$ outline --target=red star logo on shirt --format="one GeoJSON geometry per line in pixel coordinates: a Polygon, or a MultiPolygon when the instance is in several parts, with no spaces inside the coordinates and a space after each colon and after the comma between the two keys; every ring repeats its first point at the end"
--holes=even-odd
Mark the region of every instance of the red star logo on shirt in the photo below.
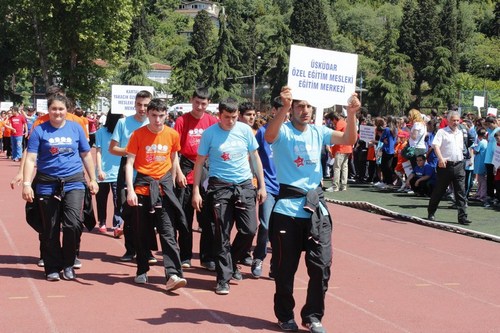
{"type": "Polygon", "coordinates": [[[225,152],[221,155],[221,158],[225,161],[230,160],[230,158],[231,158],[229,153],[225,152]]]}
{"type": "Polygon", "coordinates": [[[297,167],[304,166],[304,159],[299,156],[298,156],[296,160],[294,160],[294,163],[296,163],[297,167]]]}
{"type": "Polygon", "coordinates": [[[50,149],[50,153],[53,155],[55,155],[59,153],[59,149],[56,147],[51,147],[50,149]]]}

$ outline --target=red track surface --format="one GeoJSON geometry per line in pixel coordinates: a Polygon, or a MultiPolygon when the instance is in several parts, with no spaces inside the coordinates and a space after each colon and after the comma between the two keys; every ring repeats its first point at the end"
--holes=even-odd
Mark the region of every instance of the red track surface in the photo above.
{"type": "MultiPolygon", "coordinates": [[[[186,288],[170,293],[164,291],[165,278],[161,264],[153,266],[149,274],[150,283],[144,286],[134,285],[135,264],[121,263],[118,259],[124,253],[123,241],[95,232],[82,234],[82,256],[83,268],[77,271],[77,281],[46,282],[42,269],[37,267],[38,251],[38,239],[36,233],[24,221],[24,207],[19,188],[13,191],[7,185],[17,169],[17,163],[0,159],[0,208],[0,332],[11,332],[260,332],[278,331],[273,311],[274,282],[266,278],[253,280],[248,267],[242,267],[245,280],[231,285],[231,292],[227,297],[214,294],[215,279],[213,274],[200,268],[198,260],[193,260],[194,268],[184,270],[188,283],[186,288]]],[[[323,324],[330,332],[500,332],[500,251],[499,244],[395,220],[340,206],[330,205],[335,220],[333,277],[326,297],[327,309],[323,324]]],[[[300,320],[299,311],[304,301],[307,281],[305,266],[301,264],[295,282],[296,318],[300,320]]],[[[266,260],[264,275],[267,276],[269,266],[266,260]]]]}

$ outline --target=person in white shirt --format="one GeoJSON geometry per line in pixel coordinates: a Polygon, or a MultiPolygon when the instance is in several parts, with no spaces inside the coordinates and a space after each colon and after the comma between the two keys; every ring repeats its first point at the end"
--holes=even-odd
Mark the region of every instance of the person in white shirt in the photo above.
{"type": "Polygon", "coordinates": [[[471,223],[467,214],[467,199],[465,193],[465,182],[464,151],[464,141],[463,132],[459,129],[460,119],[460,114],[456,111],[450,111],[448,114],[448,126],[437,131],[432,145],[438,158],[437,177],[437,181],[428,204],[428,220],[435,221],[435,213],[442,198],[449,184],[452,183],[455,197],[455,201],[458,208],[458,224],[467,225],[471,223]]]}

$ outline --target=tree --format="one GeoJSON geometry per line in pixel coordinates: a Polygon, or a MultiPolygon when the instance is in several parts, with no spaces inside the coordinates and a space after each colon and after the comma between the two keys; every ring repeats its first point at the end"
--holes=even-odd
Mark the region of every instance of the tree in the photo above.
{"type": "Polygon", "coordinates": [[[457,5],[456,0],[446,0],[440,16],[439,25],[441,33],[443,37],[443,41],[442,46],[447,48],[451,52],[451,56],[450,61],[453,68],[458,69],[458,56],[457,52],[458,34],[458,22],[457,5]]]}
{"type": "Polygon", "coordinates": [[[415,84],[413,93],[415,96],[414,107],[419,107],[424,94],[432,93],[432,89],[424,92],[422,84],[429,78],[424,74],[430,72],[428,68],[432,62],[435,56],[434,52],[436,47],[440,45],[442,38],[437,24],[438,20],[434,2],[430,0],[417,0],[418,7],[413,7],[413,0],[408,0],[405,4],[404,14],[399,37],[398,44],[400,48],[400,52],[410,57],[415,73],[415,84]]]}
{"type": "Polygon", "coordinates": [[[189,43],[189,45],[193,47],[200,60],[208,54],[208,50],[211,48],[213,41],[212,35],[213,33],[213,24],[210,17],[206,11],[202,9],[196,16],[194,20],[193,29],[189,43]]]}
{"type": "Polygon", "coordinates": [[[190,46],[185,51],[185,53],[179,62],[175,64],[172,73],[171,78],[169,81],[169,90],[173,97],[173,102],[185,102],[190,98],[194,89],[199,85],[204,85],[204,81],[202,80],[203,74],[198,56],[194,48],[190,46]]]}
{"type": "Polygon", "coordinates": [[[213,100],[220,100],[230,97],[239,98],[239,84],[234,80],[243,75],[238,69],[234,69],[240,67],[240,59],[241,55],[239,51],[233,46],[231,32],[227,29],[225,12],[220,12],[219,17],[220,25],[218,41],[214,54],[210,56],[207,60],[213,66],[208,76],[207,86],[209,87],[213,100]]]}
{"type": "Polygon", "coordinates": [[[302,44],[309,47],[327,49],[332,49],[333,47],[332,37],[325,13],[330,8],[325,8],[321,0],[310,0],[308,1],[294,0],[293,11],[290,20],[290,26],[291,36],[295,44],[302,44]]]}

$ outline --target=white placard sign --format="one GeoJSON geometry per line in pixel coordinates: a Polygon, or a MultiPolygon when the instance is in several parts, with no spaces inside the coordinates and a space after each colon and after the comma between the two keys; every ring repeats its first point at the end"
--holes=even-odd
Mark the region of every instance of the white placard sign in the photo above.
{"type": "Polygon", "coordinates": [[[493,156],[492,163],[496,169],[500,168],[500,146],[497,145],[493,156]]]}
{"type": "Polygon", "coordinates": [[[322,124],[323,109],[335,105],[347,105],[347,101],[355,90],[356,86],[356,80],[358,56],[359,55],[328,50],[293,45],[291,46],[288,79],[288,85],[292,90],[293,99],[305,100],[317,107],[316,116],[316,124],[322,124]]]}
{"type": "Polygon", "coordinates": [[[413,171],[412,166],[410,161],[406,161],[402,163],[403,168],[406,175],[408,178],[412,173],[413,171]]]}
{"type": "Polygon", "coordinates": [[[39,112],[44,113],[48,113],[48,110],[47,99],[36,99],[36,111],[39,112]]]}
{"type": "Polygon", "coordinates": [[[111,113],[125,114],[125,116],[134,115],[135,113],[135,97],[138,92],[142,90],[146,90],[153,94],[154,94],[154,88],[151,86],[143,86],[121,85],[112,85],[111,94],[111,113]]]}
{"type": "Polygon", "coordinates": [[[473,105],[476,107],[480,108],[484,107],[485,103],[485,98],[482,96],[474,96],[474,101],[473,105]]]}
{"type": "Polygon", "coordinates": [[[360,125],[359,132],[359,139],[367,143],[371,141],[375,140],[376,131],[376,127],[374,126],[360,125]]]}
{"type": "Polygon", "coordinates": [[[487,111],[487,115],[491,115],[495,117],[497,117],[498,113],[498,112],[497,108],[493,108],[489,107],[487,111]]]}
{"type": "Polygon", "coordinates": [[[14,105],[13,102],[0,102],[0,110],[3,111],[7,111],[14,105]]]}

